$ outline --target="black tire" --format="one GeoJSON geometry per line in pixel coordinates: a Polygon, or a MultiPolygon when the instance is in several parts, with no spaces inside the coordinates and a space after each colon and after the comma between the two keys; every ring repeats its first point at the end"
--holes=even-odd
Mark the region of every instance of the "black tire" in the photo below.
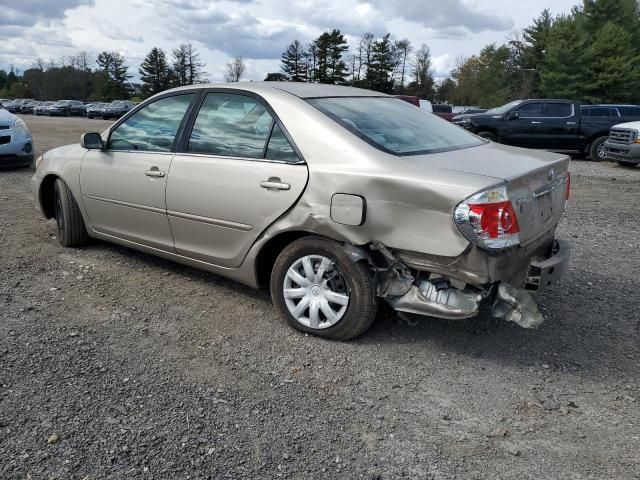
{"type": "Polygon", "coordinates": [[[271,274],[270,290],[274,305],[279,314],[283,318],[293,327],[299,330],[326,338],[337,340],[346,340],[359,336],[369,329],[375,318],[378,305],[375,283],[368,266],[365,262],[355,262],[349,258],[340,244],[319,237],[309,236],[295,241],[289,245],[281,252],[276,261],[271,274]],[[324,256],[333,262],[340,279],[344,281],[344,287],[349,297],[348,303],[342,317],[334,324],[325,328],[313,328],[300,323],[292,314],[287,306],[284,296],[284,284],[287,273],[291,266],[304,257],[310,255],[324,256]]]}
{"type": "Polygon", "coordinates": [[[589,155],[592,161],[599,162],[606,160],[606,153],[603,148],[603,143],[609,138],[606,136],[601,136],[594,140],[591,144],[589,150],[589,155]]]}
{"type": "Polygon", "coordinates": [[[617,161],[617,164],[622,167],[632,168],[638,165],[638,163],[625,161],[619,161],[621,160],[617,161]]]}
{"type": "Polygon", "coordinates": [[[89,239],[83,218],[80,210],[70,190],[63,180],[58,178],[55,182],[54,187],[54,206],[57,229],[57,237],[61,245],[65,247],[79,247],[87,244],[89,239]]]}
{"type": "Polygon", "coordinates": [[[497,136],[493,133],[484,131],[486,132],[479,132],[477,135],[493,142],[498,142],[497,136]]]}

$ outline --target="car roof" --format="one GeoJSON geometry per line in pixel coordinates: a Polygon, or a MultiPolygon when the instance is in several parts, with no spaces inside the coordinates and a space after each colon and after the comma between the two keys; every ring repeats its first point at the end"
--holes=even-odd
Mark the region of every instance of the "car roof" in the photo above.
{"type": "Polygon", "coordinates": [[[278,90],[287,92],[301,98],[338,97],[370,96],[381,97],[388,97],[389,95],[382,93],[364,89],[344,86],[301,82],[236,82],[232,83],[215,83],[203,84],[180,87],[173,90],[181,90],[199,88],[220,88],[237,89],[257,93],[263,93],[269,90],[278,90]]]}

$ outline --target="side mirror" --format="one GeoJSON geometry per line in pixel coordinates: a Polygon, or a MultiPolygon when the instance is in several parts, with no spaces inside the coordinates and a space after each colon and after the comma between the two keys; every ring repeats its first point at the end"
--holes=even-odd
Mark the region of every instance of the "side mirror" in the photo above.
{"type": "Polygon", "coordinates": [[[95,132],[87,133],[82,135],[80,143],[83,148],[88,149],[92,149],[101,150],[104,148],[104,144],[102,138],[100,134],[95,132]]]}
{"type": "Polygon", "coordinates": [[[508,113],[507,120],[514,120],[519,118],[519,113],[516,111],[512,111],[508,113]]]}

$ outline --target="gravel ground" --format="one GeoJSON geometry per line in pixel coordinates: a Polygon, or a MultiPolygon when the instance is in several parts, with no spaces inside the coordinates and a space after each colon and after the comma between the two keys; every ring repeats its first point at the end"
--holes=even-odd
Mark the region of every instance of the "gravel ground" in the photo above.
{"type": "MultiPolygon", "coordinates": [[[[574,246],[570,271],[556,289],[540,295],[539,302],[548,321],[536,332],[485,317],[460,322],[429,319],[409,325],[384,308],[371,331],[359,340],[343,343],[321,340],[292,330],[276,317],[268,296],[219,277],[116,246],[98,242],[80,250],[63,249],[55,238],[53,221],[44,221],[34,209],[29,187],[32,169],[0,171],[0,479],[272,479],[397,479],[511,478],[518,479],[640,479],[640,315],[638,234],[640,171],[576,160],[572,166],[573,199],[558,234],[574,246]]],[[[40,150],[75,141],[84,130],[103,130],[107,122],[26,117],[40,150]]]]}

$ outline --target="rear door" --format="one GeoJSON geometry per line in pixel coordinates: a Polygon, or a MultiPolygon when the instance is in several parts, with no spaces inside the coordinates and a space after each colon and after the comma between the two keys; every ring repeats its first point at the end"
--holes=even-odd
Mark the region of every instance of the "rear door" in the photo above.
{"type": "Polygon", "coordinates": [[[579,122],[575,104],[571,102],[553,101],[542,103],[541,113],[540,118],[530,120],[536,123],[539,133],[538,137],[540,144],[537,146],[540,148],[562,150],[572,150],[577,148],[579,122]]]}
{"type": "Polygon", "coordinates": [[[166,192],[167,211],[177,253],[186,256],[224,267],[236,267],[240,265],[252,244],[269,225],[294,205],[306,186],[308,174],[306,165],[279,119],[263,100],[253,95],[236,90],[230,91],[208,91],[203,99],[192,126],[186,133],[179,153],[174,157],[169,174],[166,192]]]}

